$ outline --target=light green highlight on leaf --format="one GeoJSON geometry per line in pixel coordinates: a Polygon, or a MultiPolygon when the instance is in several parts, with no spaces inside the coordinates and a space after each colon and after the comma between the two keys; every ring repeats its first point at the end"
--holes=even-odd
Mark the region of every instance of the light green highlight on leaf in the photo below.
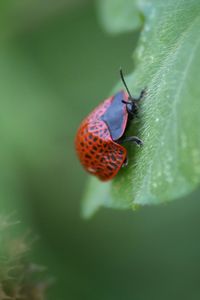
{"type": "Polygon", "coordinates": [[[84,198],[82,210],[82,213],[83,217],[88,218],[102,206],[106,205],[106,202],[108,202],[110,197],[109,198],[110,190],[111,186],[109,182],[107,183],[102,184],[104,185],[99,184],[99,180],[95,178],[97,177],[93,177],[89,180],[88,184],[84,198]],[[94,199],[94,194],[95,196],[95,202],[94,199]]]}
{"type": "Polygon", "coordinates": [[[135,30],[141,27],[142,23],[142,16],[139,10],[137,5],[137,1],[129,0],[100,0],[96,3],[98,3],[98,8],[99,18],[102,25],[105,30],[110,33],[115,34],[135,30]]]}

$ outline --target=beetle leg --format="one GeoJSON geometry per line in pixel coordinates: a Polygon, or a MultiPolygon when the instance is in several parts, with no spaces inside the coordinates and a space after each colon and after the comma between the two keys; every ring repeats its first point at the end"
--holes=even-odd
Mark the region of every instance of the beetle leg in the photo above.
{"type": "Polygon", "coordinates": [[[123,164],[122,163],[122,167],[126,167],[128,164],[128,158],[127,156],[123,164]]]}
{"type": "Polygon", "coordinates": [[[134,98],[134,100],[139,101],[143,100],[146,94],[147,88],[145,87],[146,88],[142,89],[140,94],[138,98],[134,98]]]}
{"type": "Polygon", "coordinates": [[[143,144],[142,140],[135,136],[131,136],[129,137],[123,137],[125,138],[121,141],[124,142],[135,142],[138,146],[142,146],[143,144]]]}

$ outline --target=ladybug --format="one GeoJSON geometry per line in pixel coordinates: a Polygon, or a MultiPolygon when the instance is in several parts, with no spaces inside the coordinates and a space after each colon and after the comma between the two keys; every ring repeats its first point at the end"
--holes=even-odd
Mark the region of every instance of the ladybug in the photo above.
{"type": "Polygon", "coordinates": [[[125,134],[128,125],[133,118],[137,116],[138,110],[138,106],[137,102],[143,98],[145,94],[145,89],[142,90],[139,97],[137,98],[132,97],[125,81],[122,70],[120,68],[120,77],[125,87],[126,91],[120,91],[113,96],[107,99],[91,112],[82,122],[76,134],[75,143],[76,151],[79,159],[84,168],[90,173],[98,177],[100,180],[105,181],[112,179],[119,171],[122,166],[126,166],[128,164],[126,148],[121,144],[125,142],[134,142],[140,147],[143,143],[137,136],[131,136],[127,137],[125,134]]]}

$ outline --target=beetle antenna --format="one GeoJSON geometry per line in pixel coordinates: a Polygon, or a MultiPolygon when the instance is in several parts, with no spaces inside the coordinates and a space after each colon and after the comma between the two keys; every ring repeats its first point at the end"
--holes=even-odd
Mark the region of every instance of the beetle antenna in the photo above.
{"type": "Polygon", "coordinates": [[[120,76],[123,83],[125,87],[130,98],[131,99],[133,99],[133,97],[132,97],[130,92],[125,81],[123,73],[122,68],[120,68],[120,76]]]}

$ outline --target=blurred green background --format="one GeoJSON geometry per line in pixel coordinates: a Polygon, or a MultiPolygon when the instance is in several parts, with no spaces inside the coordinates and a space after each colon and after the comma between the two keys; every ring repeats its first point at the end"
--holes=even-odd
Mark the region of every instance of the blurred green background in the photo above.
{"type": "Polygon", "coordinates": [[[199,214],[200,208],[198,191],[188,198],[158,207],[149,207],[133,212],[117,211],[103,209],[90,220],[83,220],[80,216],[81,200],[87,178],[75,156],[73,142],[76,130],[81,120],[103,99],[110,95],[112,88],[119,78],[118,70],[121,65],[127,73],[133,70],[132,53],[137,44],[138,32],[112,36],[107,35],[100,26],[97,19],[96,3],[92,1],[69,1],[65,0],[53,1],[23,1],[5,0],[0,3],[0,99],[1,103],[0,116],[0,135],[1,139],[0,156],[1,167],[0,176],[0,208],[3,213],[16,212],[17,217],[22,221],[22,229],[32,228],[41,238],[35,246],[34,260],[48,267],[49,273],[57,280],[49,291],[48,298],[53,300],[70,299],[116,300],[173,299],[200,299],[199,277],[200,273],[200,238],[199,231],[200,223],[199,214]]]}

